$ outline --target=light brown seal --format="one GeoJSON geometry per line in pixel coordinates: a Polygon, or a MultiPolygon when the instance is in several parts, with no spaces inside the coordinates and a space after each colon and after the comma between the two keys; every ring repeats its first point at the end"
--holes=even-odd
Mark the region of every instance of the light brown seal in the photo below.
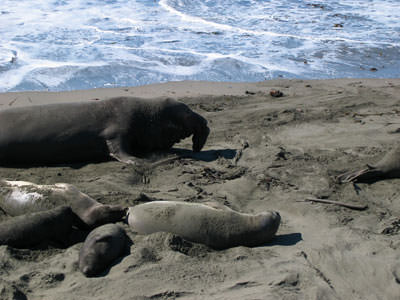
{"type": "Polygon", "coordinates": [[[250,214],[240,213],[227,208],[212,207],[209,205],[172,201],[156,201],[143,204],[128,208],[128,223],[133,230],[140,234],[150,234],[156,232],[168,232],[176,234],[190,241],[204,244],[216,249],[223,249],[240,245],[245,246],[259,246],[264,244],[272,239],[277,231],[280,223],[280,215],[276,212],[263,212],[259,214],[250,214]]]}
{"type": "Polygon", "coordinates": [[[63,183],[57,183],[53,185],[38,185],[30,182],[22,181],[16,181],[0,180],[0,206],[8,215],[15,216],[22,215],[28,213],[47,210],[62,205],[70,206],[72,210],[82,221],[81,226],[91,228],[99,226],[103,224],[122,221],[126,214],[126,208],[119,205],[103,205],[87,195],[81,192],[74,185],[63,183]]]}

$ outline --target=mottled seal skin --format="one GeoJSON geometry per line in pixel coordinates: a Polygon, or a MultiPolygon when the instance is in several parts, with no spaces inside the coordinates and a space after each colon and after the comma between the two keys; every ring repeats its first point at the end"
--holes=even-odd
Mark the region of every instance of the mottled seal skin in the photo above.
{"type": "Polygon", "coordinates": [[[120,226],[113,224],[106,224],[95,229],[88,235],[79,253],[79,268],[85,276],[90,277],[98,275],[109,267],[112,262],[123,255],[127,241],[127,237],[125,231],[120,226]]]}
{"type": "Polygon", "coordinates": [[[204,244],[216,249],[224,249],[236,246],[259,246],[264,244],[272,239],[277,231],[280,223],[280,215],[276,212],[265,212],[253,215],[249,214],[239,213],[228,208],[212,207],[208,205],[173,201],[155,201],[148,203],[142,204],[129,208],[128,215],[128,223],[133,230],[140,234],[150,234],[156,232],[168,232],[176,234],[190,241],[204,244]]]}
{"type": "Polygon", "coordinates": [[[23,214],[51,209],[61,205],[70,206],[73,212],[78,216],[81,221],[77,225],[82,228],[93,228],[104,224],[122,221],[126,214],[127,209],[119,205],[103,205],[87,195],[81,192],[74,185],[63,183],[59,183],[52,185],[38,185],[30,182],[22,181],[14,181],[0,180],[0,207],[8,214],[12,216],[18,216],[23,214]]]}
{"type": "Polygon", "coordinates": [[[13,108],[0,111],[0,164],[4,165],[15,164],[43,164],[103,161],[112,158],[125,162],[131,162],[134,156],[142,156],[154,151],[170,149],[176,142],[193,135],[193,151],[200,151],[204,145],[209,133],[206,120],[183,103],[170,99],[144,99],[125,97],[119,97],[100,101],[93,101],[74,103],[63,103],[13,108]]]}
{"type": "Polygon", "coordinates": [[[400,145],[399,145],[389,152],[379,161],[373,165],[368,164],[365,168],[360,169],[356,171],[351,171],[338,176],[336,180],[340,183],[355,182],[367,183],[371,183],[379,180],[393,178],[400,178],[400,145]]]}
{"type": "Polygon", "coordinates": [[[4,222],[0,223],[0,245],[7,245],[18,248],[28,248],[39,244],[45,241],[54,240],[67,239],[70,232],[71,231],[75,216],[70,207],[66,206],[61,206],[51,210],[33,213],[12,218],[4,222]]]}

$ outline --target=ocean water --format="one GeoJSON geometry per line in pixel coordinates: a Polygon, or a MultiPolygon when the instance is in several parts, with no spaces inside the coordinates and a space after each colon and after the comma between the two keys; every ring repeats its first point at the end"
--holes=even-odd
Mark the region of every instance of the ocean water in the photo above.
{"type": "Polygon", "coordinates": [[[102,87],[131,86],[178,80],[243,81],[258,81],[277,78],[296,78],[317,79],[347,77],[400,77],[400,0],[335,0],[329,1],[281,0],[92,0],[0,0],[0,91],[47,90],[69,90],[102,87]]]}

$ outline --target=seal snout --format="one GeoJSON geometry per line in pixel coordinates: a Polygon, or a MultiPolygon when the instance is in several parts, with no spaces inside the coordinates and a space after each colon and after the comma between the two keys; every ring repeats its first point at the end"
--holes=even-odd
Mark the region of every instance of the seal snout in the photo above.
{"type": "Polygon", "coordinates": [[[281,214],[280,216],[279,212],[275,211],[271,211],[271,215],[272,223],[276,225],[277,227],[276,229],[278,230],[278,226],[280,225],[281,221],[281,214]]]}
{"type": "Polygon", "coordinates": [[[281,218],[280,214],[278,214],[280,213],[276,211],[272,211],[271,213],[273,217],[276,221],[280,222],[281,218]]]}
{"type": "Polygon", "coordinates": [[[207,139],[210,132],[210,128],[207,126],[207,122],[206,121],[193,135],[192,140],[193,144],[192,148],[194,152],[198,152],[202,149],[205,144],[207,139]]]}
{"type": "Polygon", "coordinates": [[[84,266],[82,269],[82,273],[88,277],[93,276],[94,273],[88,266],[84,266]]]}
{"type": "Polygon", "coordinates": [[[275,211],[271,211],[271,214],[278,218],[280,218],[280,216],[279,212],[275,211]]]}
{"type": "Polygon", "coordinates": [[[274,211],[272,211],[271,214],[271,222],[274,233],[278,230],[281,221],[281,217],[279,213],[280,212],[274,211]]]}
{"type": "Polygon", "coordinates": [[[269,211],[262,214],[261,215],[261,223],[260,221],[261,229],[262,227],[270,238],[272,238],[278,230],[281,221],[281,217],[278,211],[269,211]]]}

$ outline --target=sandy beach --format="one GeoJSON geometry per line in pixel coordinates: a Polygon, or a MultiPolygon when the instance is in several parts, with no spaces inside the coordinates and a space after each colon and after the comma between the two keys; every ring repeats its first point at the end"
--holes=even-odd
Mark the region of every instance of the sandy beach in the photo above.
{"type": "MultiPolygon", "coordinates": [[[[367,299],[400,299],[400,179],[383,180],[370,184],[337,184],[334,176],[377,161],[398,143],[400,134],[400,79],[336,79],[332,80],[274,80],[255,83],[201,82],[186,81],[135,87],[64,92],[21,92],[0,94],[0,109],[48,103],[79,101],[97,101],[114,96],[129,96],[145,98],[168,97],[182,101],[208,120],[211,132],[204,148],[200,153],[167,162],[145,170],[146,180],[130,166],[114,161],[76,165],[24,168],[0,167],[0,178],[29,181],[39,184],[71,183],[101,203],[133,206],[151,199],[196,202],[216,201],[240,212],[256,213],[267,210],[279,211],[282,222],[276,237],[268,244],[255,248],[239,247],[218,251],[200,244],[190,243],[170,233],[157,233],[145,236],[135,234],[127,225],[121,224],[133,242],[129,254],[114,264],[106,274],[95,278],[87,278],[78,270],[78,256],[82,242],[63,250],[52,246],[42,249],[18,249],[0,245],[0,299],[27,299],[31,300],[80,299],[367,299]],[[311,197],[369,206],[364,210],[354,210],[336,205],[304,201],[311,197]],[[270,89],[281,90],[283,97],[271,97],[270,89]]],[[[191,150],[191,139],[186,139],[174,148],[191,150]]],[[[167,153],[150,156],[148,160],[157,161],[173,155],[167,153]]],[[[0,222],[10,218],[0,209],[0,222]]]]}

